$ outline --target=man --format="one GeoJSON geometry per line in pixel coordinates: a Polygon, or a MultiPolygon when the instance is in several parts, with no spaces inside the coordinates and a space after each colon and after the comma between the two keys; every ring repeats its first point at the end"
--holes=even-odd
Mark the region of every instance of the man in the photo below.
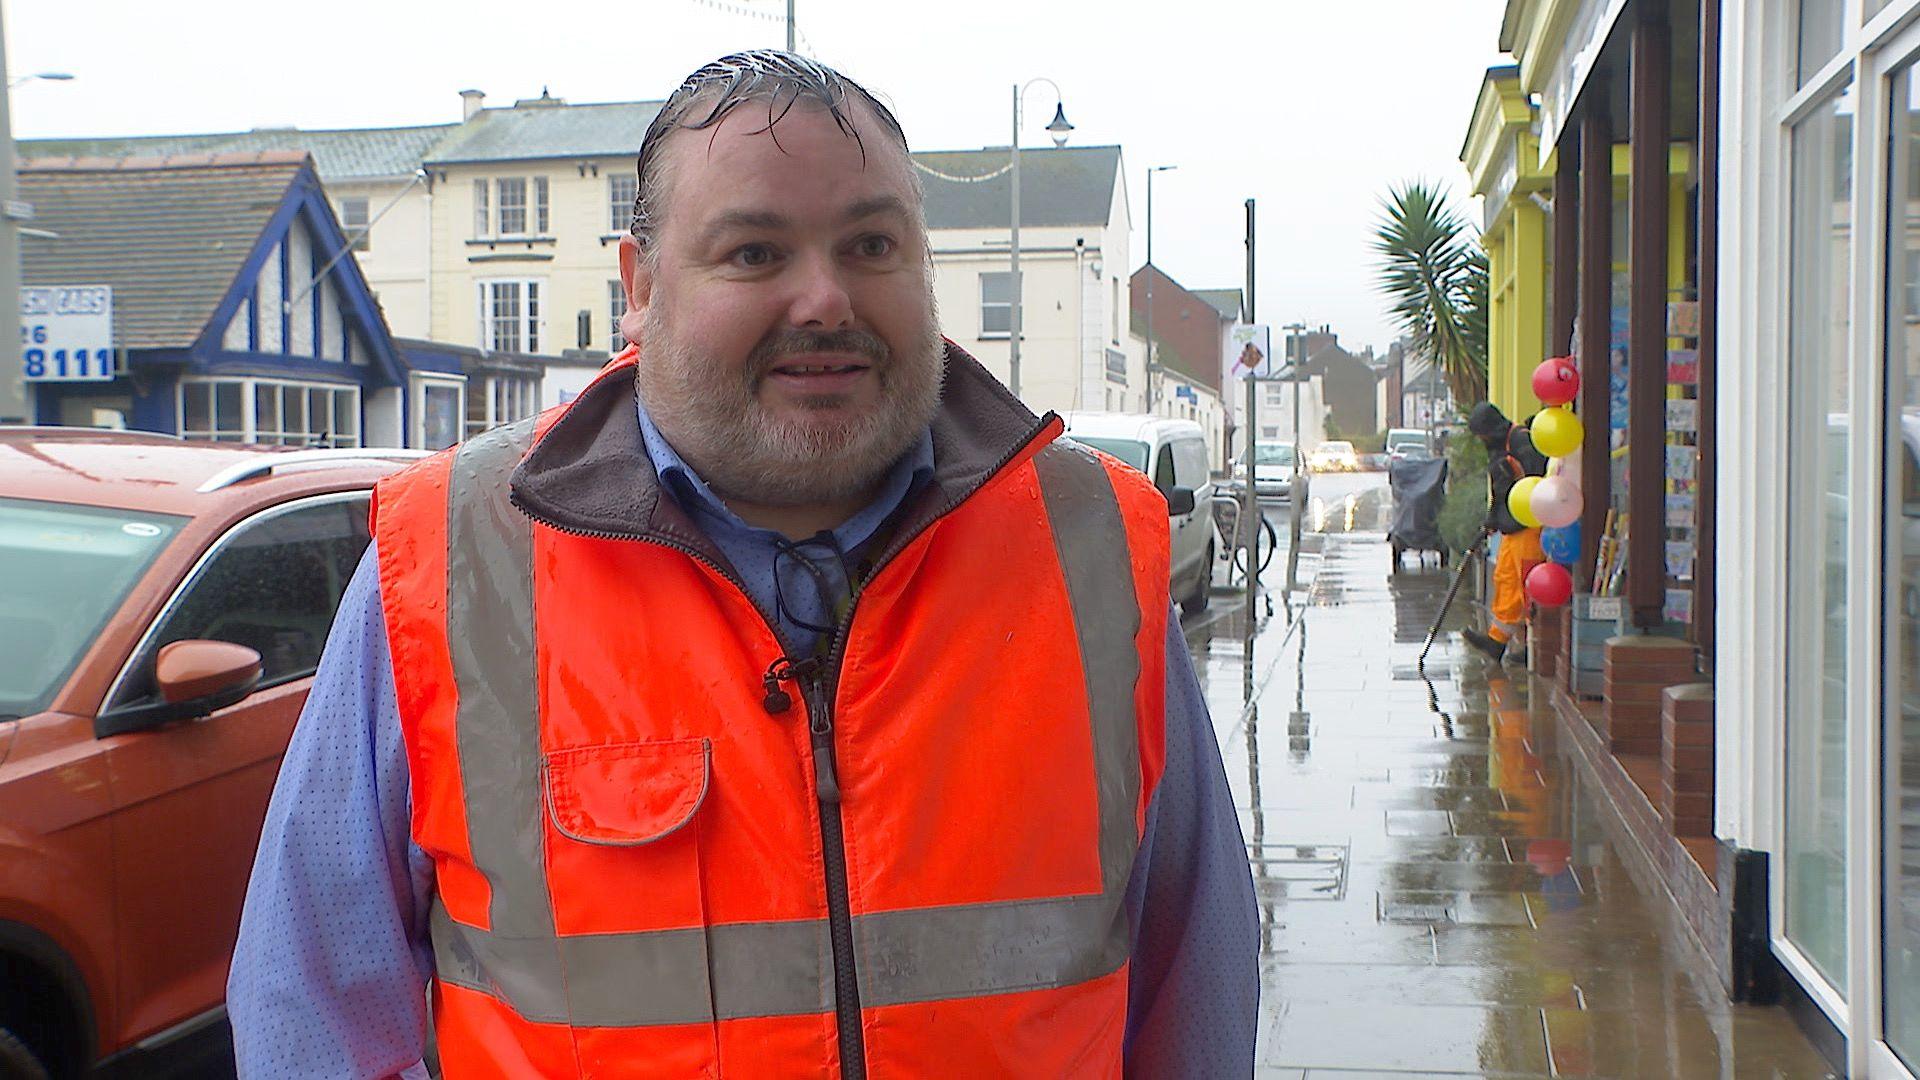
{"type": "Polygon", "coordinates": [[[898,123],[869,93],[837,73],[784,52],[729,56],[696,72],[667,100],[641,146],[634,228],[619,250],[630,348],[569,406],[483,435],[380,485],[371,553],[348,590],[270,806],[230,978],[229,1005],[243,1077],[420,1075],[429,984],[439,1057],[447,1076],[1249,1076],[1257,1005],[1257,919],[1248,864],[1210,723],[1168,597],[1168,509],[1144,476],[1057,438],[1058,418],[1036,418],[936,329],[921,195],[898,123]]]}
{"type": "Polygon", "coordinates": [[[1547,459],[1533,446],[1527,426],[1512,424],[1496,405],[1482,401],[1470,412],[1468,430],[1482,441],[1488,452],[1490,503],[1484,526],[1501,534],[1495,565],[1491,620],[1486,634],[1465,628],[1462,638],[1491,659],[1524,666],[1527,661],[1525,634],[1529,605],[1524,585],[1527,573],[1546,560],[1538,527],[1526,527],[1513,516],[1508,504],[1511,488],[1524,476],[1545,476],[1547,459]]]}

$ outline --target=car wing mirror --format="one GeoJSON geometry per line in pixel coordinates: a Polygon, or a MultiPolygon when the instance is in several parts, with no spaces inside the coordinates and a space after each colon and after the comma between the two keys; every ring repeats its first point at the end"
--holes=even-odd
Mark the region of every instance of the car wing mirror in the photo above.
{"type": "Polygon", "coordinates": [[[1182,516],[1192,513],[1196,506],[1196,501],[1194,489],[1188,487],[1176,486],[1165,491],[1170,516],[1182,516]]]}
{"type": "Polygon", "coordinates": [[[107,712],[96,720],[95,730],[98,737],[161,726],[176,721],[200,718],[239,702],[257,686],[262,676],[262,658],[256,650],[228,642],[191,638],[166,644],[158,651],[155,661],[155,681],[160,701],[107,712]]]}

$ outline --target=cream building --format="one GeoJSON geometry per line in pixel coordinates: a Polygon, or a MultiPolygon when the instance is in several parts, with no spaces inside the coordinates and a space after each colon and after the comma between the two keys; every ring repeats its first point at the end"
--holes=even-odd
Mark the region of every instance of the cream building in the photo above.
{"type": "MultiPolygon", "coordinates": [[[[23,144],[23,156],[145,156],[297,149],[310,153],[347,235],[360,237],[354,255],[402,347],[457,355],[466,373],[462,404],[468,433],[512,420],[577,393],[609,355],[624,347],[616,324],[625,304],[617,274],[616,244],[626,231],[635,191],[634,158],[659,101],[571,105],[548,94],[489,109],[481,91],[462,91],[461,122],[408,128],[307,131],[294,129],[117,139],[34,140],[23,144]]],[[[1021,396],[1033,409],[1139,411],[1145,408],[1145,348],[1131,337],[1127,279],[1130,220],[1119,146],[1022,149],[1022,274],[1024,285],[1021,396]]],[[[944,332],[1004,380],[1009,378],[1011,172],[1007,148],[915,153],[926,201],[937,298],[944,332]]]]}

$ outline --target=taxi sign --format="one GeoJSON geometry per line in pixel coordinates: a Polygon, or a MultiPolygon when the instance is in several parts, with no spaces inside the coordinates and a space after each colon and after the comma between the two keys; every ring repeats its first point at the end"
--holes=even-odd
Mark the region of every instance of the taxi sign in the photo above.
{"type": "Polygon", "coordinates": [[[82,285],[74,286],[30,286],[21,288],[21,356],[24,378],[29,382],[109,381],[115,376],[112,340],[112,288],[106,285],[82,285]]]}

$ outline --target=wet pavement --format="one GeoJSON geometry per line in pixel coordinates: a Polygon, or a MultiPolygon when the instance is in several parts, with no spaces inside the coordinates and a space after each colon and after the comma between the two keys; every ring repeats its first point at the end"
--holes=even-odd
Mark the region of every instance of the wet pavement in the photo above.
{"type": "MultiPolygon", "coordinates": [[[[1256,1075],[1264,1080],[1434,1076],[1816,1078],[1831,1075],[1782,1010],[1729,1005],[1711,974],[1699,972],[1661,907],[1639,893],[1606,838],[1574,764],[1560,753],[1553,713],[1531,700],[1523,672],[1504,678],[1443,631],[1420,678],[1415,659],[1451,578],[1436,567],[1389,575],[1384,478],[1317,476],[1301,551],[1302,592],[1263,609],[1250,655],[1244,644],[1244,612],[1222,593],[1209,616],[1186,627],[1241,812],[1262,913],[1263,1012],[1256,1075]]],[[[1284,557],[1262,579],[1284,590],[1284,557]]],[[[1461,600],[1447,625],[1461,625],[1467,602],[1461,600]]],[[[1285,507],[1268,511],[1285,535],[1285,507]]]]}

